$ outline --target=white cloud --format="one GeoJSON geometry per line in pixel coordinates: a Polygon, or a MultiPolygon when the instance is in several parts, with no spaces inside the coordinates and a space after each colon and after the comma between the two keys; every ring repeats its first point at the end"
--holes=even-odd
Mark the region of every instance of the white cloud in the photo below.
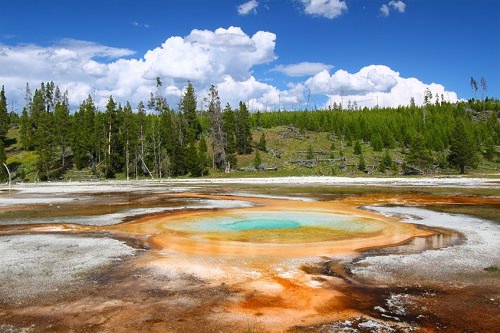
{"type": "Polygon", "coordinates": [[[193,30],[187,37],[172,37],[168,39],[159,47],[146,53],[144,59],[147,69],[144,74],[145,78],[152,79],[158,76],[168,78],[174,81],[180,81],[184,83],[188,80],[195,81],[202,85],[206,85],[219,82],[227,74],[237,80],[244,80],[250,77],[251,68],[256,65],[271,62],[276,58],[274,52],[276,35],[270,32],[258,31],[251,38],[238,27],[230,27],[226,29],[220,28],[214,31],[204,30],[193,30]]]}
{"type": "MultiPolygon", "coordinates": [[[[33,90],[43,81],[53,81],[64,89],[69,88],[71,105],[78,105],[89,94],[95,96],[99,105],[103,105],[110,94],[123,102],[128,99],[133,103],[148,98],[150,91],[155,91],[155,77],[160,77],[164,84],[164,94],[170,99],[171,105],[177,105],[179,94],[190,79],[199,92],[200,100],[205,94],[204,90],[211,84],[225,83],[228,76],[235,82],[246,82],[252,78],[252,68],[256,65],[271,62],[276,58],[274,53],[276,36],[271,32],[259,31],[252,36],[247,35],[239,27],[218,28],[214,31],[204,30],[194,30],[186,37],[170,37],[160,46],[147,52],[142,58],[130,59],[122,58],[134,54],[131,50],[111,47],[89,42],[73,40],[64,40],[53,46],[45,47],[34,45],[6,46],[0,44],[0,82],[5,85],[11,97],[16,100],[19,108],[23,98],[25,82],[29,82],[33,90]]],[[[248,96],[241,95],[242,100],[247,100],[248,96]]]]}
{"type": "Polygon", "coordinates": [[[163,83],[163,93],[170,104],[175,108],[189,79],[195,87],[199,102],[203,101],[210,83],[216,85],[223,104],[229,101],[234,108],[240,100],[247,103],[252,110],[293,109],[305,107],[311,93],[310,107],[317,101],[328,98],[329,102],[352,99],[358,101],[359,105],[375,106],[377,97],[380,105],[391,105],[408,104],[411,97],[415,98],[417,103],[422,103],[424,89],[429,87],[433,93],[443,94],[452,101],[458,100],[456,94],[445,90],[443,86],[436,84],[425,84],[414,78],[404,78],[387,66],[366,66],[356,73],[339,70],[330,75],[331,66],[326,64],[306,62],[274,68],[290,75],[311,75],[305,82],[290,84],[282,90],[267,81],[257,79],[253,72],[256,65],[270,63],[276,59],[275,51],[276,35],[270,32],[259,31],[250,37],[237,26],[213,30],[194,30],[186,37],[172,36],[161,45],[147,52],[141,57],[130,58],[134,52],[128,49],[112,47],[84,41],[64,40],[52,46],[44,47],[36,45],[0,46],[0,85],[5,85],[8,100],[19,111],[23,104],[25,82],[29,82],[32,90],[39,87],[40,82],[54,81],[63,90],[68,89],[71,106],[78,106],[88,95],[95,96],[97,104],[102,108],[110,95],[123,104],[128,100],[134,105],[149,98],[149,93],[155,91],[156,77],[160,77],[163,83]],[[362,100],[370,100],[363,104],[362,100]]]}
{"type": "Polygon", "coordinates": [[[394,72],[385,66],[376,66],[372,65],[363,68],[355,74],[351,74],[346,71],[341,69],[330,75],[326,69],[322,71],[306,81],[306,85],[310,88],[313,93],[353,95],[364,95],[371,92],[386,92],[391,90],[397,83],[394,72]]]}
{"type": "Polygon", "coordinates": [[[402,1],[398,0],[400,1],[391,1],[390,0],[389,5],[393,7],[394,10],[396,10],[401,13],[404,13],[406,8],[406,4],[402,1]]]}
{"type": "Polygon", "coordinates": [[[304,7],[304,12],[309,15],[327,17],[325,18],[333,19],[343,14],[347,9],[347,5],[345,1],[341,0],[300,0],[304,7]]]}
{"type": "Polygon", "coordinates": [[[296,77],[309,76],[316,74],[324,70],[330,70],[335,66],[317,62],[301,62],[301,63],[286,65],[279,65],[273,68],[272,71],[280,72],[284,74],[292,77],[296,77]]]}
{"type": "Polygon", "coordinates": [[[383,4],[380,8],[380,10],[383,16],[388,17],[390,13],[390,9],[388,5],[387,4],[383,4]]]}
{"type": "Polygon", "coordinates": [[[401,0],[395,1],[393,0],[386,4],[382,4],[380,8],[380,13],[381,11],[382,16],[386,17],[390,16],[391,6],[393,11],[394,10],[400,13],[404,13],[406,8],[406,4],[402,1],[401,0]]]}
{"type": "Polygon", "coordinates": [[[258,1],[254,0],[250,0],[250,1],[244,3],[238,6],[237,10],[239,15],[246,15],[253,12],[254,13],[258,12],[256,10],[259,4],[258,1]]]}
{"type": "Polygon", "coordinates": [[[73,103],[79,103],[81,95],[85,97],[93,91],[93,82],[109,75],[109,65],[102,60],[110,60],[134,54],[131,50],[123,48],[115,48],[91,42],[66,39],[52,46],[46,47],[35,45],[6,46],[0,44],[0,80],[11,93],[12,100],[17,100],[18,108],[23,98],[25,83],[29,82],[34,90],[43,81],[53,81],[59,83],[60,87],[71,91],[70,97],[73,103]],[[101,63],[93,59],[100,58],[101,63]]]}
{"type": "Polygon", "coordinates": [[[402,78],[399,73],[386,66],[380,65],[370,65],[353,74],[340,69],[331,76],[327,71],[323,71],[308,79],[304,84],[310,89],[312,93],[321,94],[328,96],[327,106],[336,103],[343,102],[345,108],[349,100],[352,102],[356,101],[359,106],[373,107],[377,105],[382,106],[391,106],[408,105],[412,96],[415,100],[416,104],[423,104],[425,89],[429,88],[433,94],[443,95],[445,99],[455,103],[458,99],[456,92],[446,91],[445,87],[439,84],[432,83],[427,85],[415,78],[402,78]]]}

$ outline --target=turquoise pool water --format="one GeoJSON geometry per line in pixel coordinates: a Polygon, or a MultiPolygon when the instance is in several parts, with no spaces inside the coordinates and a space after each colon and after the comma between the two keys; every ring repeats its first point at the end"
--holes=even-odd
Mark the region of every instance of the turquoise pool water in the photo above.
{"type": "Polygon", "coordinates": [[[169,223],[165,224],[165,228],[185,231],[198,232],[222,232],[220,231],[232,232],[254,230],[287,229],[297,229],[301,227],[318,227],[349,231],[368,231],[376,226],[366,222],[355,216],[350,216],[328,213],[306,212],[292,212],[260,211],[258,212],[242,212],[237,214],[205,217],[202,217],[197,220],[179,223],[169,223]]]}
{"type": "Polygon", "coordinates": [[[223,228],[236,231],[262,229],[294,229],[300,227],[301,225],[299,222],[291,220],[278,220],[266,218],[256,219],[251,218],[246,220],[237,220],[232,223],[224,224],[223,228]]]}

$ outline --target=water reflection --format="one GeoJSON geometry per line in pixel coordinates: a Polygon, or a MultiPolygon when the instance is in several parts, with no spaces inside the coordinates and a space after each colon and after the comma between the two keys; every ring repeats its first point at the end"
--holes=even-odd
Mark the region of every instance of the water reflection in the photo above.
{"type": "Polygon", "coordinates": [[[379,255],[380,254],[409,254],[420,253],[426,250],[434,250],[461,244],[465,241],[465,236],[458,232],[447,229],[430,228],[419,225],[418,228],[424,230],[435,232],[434,234],[427,236],[417,236],[412,238],[403,244],[394,246],[390,246],[366,252],[368,255],[373,254],[379,255]]]}

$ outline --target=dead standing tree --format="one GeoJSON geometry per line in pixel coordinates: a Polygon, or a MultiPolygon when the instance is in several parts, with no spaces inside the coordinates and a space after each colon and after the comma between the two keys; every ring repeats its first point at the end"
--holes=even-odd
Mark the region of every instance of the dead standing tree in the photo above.
{"type": "Polygon", "coordinates": [[[225,134],[223,130],[223,119],[221,109],[220,99],[218,95],[218,91],[214,85],[211,85],[209,90],[208,103],[208,113],[210,121],[210,129],[213,141],[213,155],[214,167],[220,169],[224,169],[227,173],[231,166],[228,163],[225,149],[226,145],[226,141],[225,134]]]}

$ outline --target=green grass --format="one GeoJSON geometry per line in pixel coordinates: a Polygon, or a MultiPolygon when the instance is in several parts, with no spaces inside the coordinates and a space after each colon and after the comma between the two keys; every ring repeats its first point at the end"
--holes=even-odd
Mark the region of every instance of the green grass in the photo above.
{"type": "Polygon", "coordinates": [[[10,128],[7,133],[6,136],[6,149],[7,154],[12,151],[17,151],[22,149],[22,147],[20,137],[20,132],[19,128],[10,128]]]}
{"type": "Polygon", "coordinates": [[[22,178],[21,180],[31,181],[35,181],[37,176],[37,165],[38,157],[35,152],[31,151],[20,151],[12,154],[8,157],[6,162],[11,170],[17,168],[16,172],[18,176],[22,178]]]}
{"type": "Polygon", "coordinates": [[[37,177],[37,167],[38,155],[33,151],[26,151],[22,150],[22,146],[20,140],[20,132],[18,128],[10,128],[6,136],[6,153],[7,157],[6,162],[10,170],[15,170],[17,175],[17,179],[29,181],[34,181],[37,177]]]}
{"type": "MultiPolygon", "coordinates": [[[[287,133],[287,127],[275,127],[275,128],[253,131],[254,142],[258,140],[263,132],[266,134],[267,147],[281,154],[281,158],[277,158],[268,153],[260,152],[263,166],[272,167],[277,167],[279,171],[240,172],[234,172],[230,174],[221,174],[212,171],[211,175],[217,177],[268,177],[291,176],[326,176],[341,173],[338,169],[338,162],[318,162],[315,166],[311,168],[296,164],[290,163],[290,161],[299,160],[305,160],[308,147],[310,144],[315,152],[315,158],[322,159],[330,159],[331,147],[332,141],[330,140],[328,133],[320,132],[305,132],[302,139],[290,137],[284,137],[287,133]]],[[[343,149],[347,164],[357,164],[360,156],[354,155],[352,147],[347,147],[347,145],[337,140],[335,143],[336,148],[333,152],[335,158],[339,158],[341,149],[343,149]]],[[[368,144],[363,144],[364,155],[367,165],[378,165],[382,153],[373,153],[371,148],[368,144]]],[[[255,155],[255,151],[251,154],[238,156],[238,167],[246,167],[253,166],[255,155]]],[[[353,166],[348,168],[343,174],[350,175],[366,175],[353,166]]]]}

